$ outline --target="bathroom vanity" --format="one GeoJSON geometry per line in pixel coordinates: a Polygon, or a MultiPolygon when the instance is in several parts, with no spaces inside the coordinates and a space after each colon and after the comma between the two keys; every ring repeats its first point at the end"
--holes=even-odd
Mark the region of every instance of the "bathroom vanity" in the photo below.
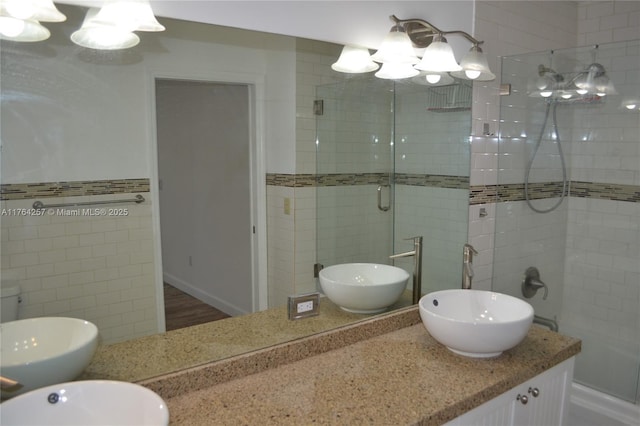
{"type": "Polygon", "coordinates": [[[254,352],[203,365],[141,382],[162,396],[169,406],[171,425],[217,424],[394,424],[454,425],[481,424],[560,424],[572,377],[574,356],[581,350],[580,341],[533,325],[523,343],[495,358],[477,359],[456,355],[434,340],[420,321],[417,307],[411,307],[390,314],[254,352]]]}

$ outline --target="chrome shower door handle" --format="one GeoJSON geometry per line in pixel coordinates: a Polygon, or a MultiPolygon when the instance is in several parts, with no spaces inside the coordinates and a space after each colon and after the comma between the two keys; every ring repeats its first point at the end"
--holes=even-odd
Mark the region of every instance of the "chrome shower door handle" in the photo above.
{"type": "Polygon", "coordinates": [[[390,190],[390,185],[386,184],[383,184],[378,186],[377,191],[377,205],[378,209],[385,212],[389,210],[390,208],[390,195],[386,205],[384,207],[382,204],[382,196],[383,188],[389,188],[389,192],[390,190]]]}

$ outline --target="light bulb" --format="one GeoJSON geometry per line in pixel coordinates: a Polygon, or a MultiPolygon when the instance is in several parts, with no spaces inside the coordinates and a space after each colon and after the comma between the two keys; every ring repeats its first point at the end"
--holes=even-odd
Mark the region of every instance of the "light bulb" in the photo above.
{"type": "Polygon", "coordinates": [[[545,98],[550,97],[553,93],[553,91],[549,90],[545,91],[541,91],[540,93],[540,96],[545,98]]]}
{"type": "Polygon", "coordinates": [[[481,71],[471,70],[465,70],[464,72],[465,74],[468,78],[473,80],[478,78],[481,74],[481,71]]]}
{"type": "Polygon", "coordinates": [[[438,83],[441,79],[441,75],[439,74],[427,74],[426,77],[426,79],[429,83],[434,84],[438,83]]]}
{"type": "Polygon", "coordinates": [[[12,38],[17,36],[21,34],[25,27],[25,20],[15,18],[2,16],[0,19],[0,34],[6,37],[12,38]]]}
{"type": "Polygon", "coordinates": [[[635,104],[629,104],[625,105],[625,108],[629,110],[632,110],[636,108],[638,106],[635,104]]]}

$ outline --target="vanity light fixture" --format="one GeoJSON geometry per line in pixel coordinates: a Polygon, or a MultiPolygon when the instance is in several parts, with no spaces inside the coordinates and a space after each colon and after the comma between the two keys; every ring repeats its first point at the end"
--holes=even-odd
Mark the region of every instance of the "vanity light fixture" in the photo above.
{"type": "MultiPolygon", "coordinates": [[[[424,75],[428,84],[438,84],[444,76],[452,75],[460,78],[486,81],[495,79],[495,75],[490,71],[486,57],[479,46],[483,43],[465,32],[457,30],[451,31],[442,31],[427,21],[415,18],[402,20],[393,15],[389,18],[395,23],[383,41],[379,49],[371,56],[362,58],[363,63],[373,60],[383,65],[375,75],[380,78],[395,79],[401,79],[415,77],[420,74],[424,75]],[[450,34],[462,36],[472,43],[472,47],[459,66],[453,52],[445,37],[450,34]],[[417,56],[415,48],[426,48],[421,59],[417,56]]],[[[343,71],[333,68],[342,72],[368,72],[362,65],[351,69],[360,69],[364,71],[343,71]]],[[[342,61],[338,60],[335,65],[342,61]]]]}
{"type": "Polygon", "coordinates": [[[345,45],[337,62],[332,65],[331,68],[336,71],[346,73],[362,73],[374,71],[378,69],[379,65],[373,61],[367,48],[348,45],[345,45]]]}
{"type": "Polygon", "coordinates": [[[113,50],[130,48],[138,44],[140,39],[133,31],[149,31],[153,32],[166,30],[156,19],[148,0],[109,0],[99,9],[89,9],[81,28],[72,34],[71,40],[78,45],[89,48],[103,50],[113,50]]]}
{"type": "Polygon", "coordinates": [[[138,36],[131,31],[115,25],[111,25],[97,19],[100,12],[97,8],[90,8],[87,12],[81,28],[71,34],[70,38],[76,44],[83,47],[100,50],[113,50],[129,48],[133,47],[138,44],[140,40],[138,36]]]}
{"type": "MultiPolygon", "coordinates": [[[[592,62],[580,71],[574,72],[559,73],[553,69],[542,64],[538,66],[538,77],[533,81],[529,81],[529,96],[534,97],[552,98],[563,100],[596,100],[606,96],[618,94],[613,83],[607,74],[606,70],[602,64],[595,62],[595,58],[598,48],[597,44],[592,51],[592,62]]],[[[553,61],[553,51],[551,51],[550,61],[553,61]]]]}
{"type": "Polygon", "coordinates": [[[50,31],[39,22],[61,22],[66,20],[66,16],[57,10],[52,0],[3,0],[0,3],[0,39],[22,42],[35,42],[49,39],[50,31]]]}
{"type": "MultiPolygon", "coordinates": [[[[130,48],[138,44],[140,40],[134,31],[162,31],[166,28],[158,22],[153,13],[149,0],[106,0],[100,9],[89,8],[81,27],[71,35],[71,39],[75,44],[92,49],[109,50],[130,48]]],[[[22,42],[33,42],[45,40],[50,36],[50,31],[39,22],[61,22],[66,20],[66,16],[57,10],[52,0],[0,0],[0,39],[22,42]]]]}

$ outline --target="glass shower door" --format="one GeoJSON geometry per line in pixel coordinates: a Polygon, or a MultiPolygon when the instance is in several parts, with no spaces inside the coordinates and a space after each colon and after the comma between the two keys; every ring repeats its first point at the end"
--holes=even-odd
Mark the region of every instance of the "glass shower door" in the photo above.
{"type": "Polygon", "coordinates": [[[393,248],[393,193],[390,181],[393,171],[393,145],[392,140],[393,118],[393,83],[372,77],[346,80],[347,81],[317,87],[317,100],[323,104],[317,110],[317,171],[317,262],[325,266],[351,262],[390,263],[388,258],[393,248]]]}
{"type": "MultiPolygon", "coordinates": [[[[322,101],[322,114],[317,116],[317,262],[325,266],[350,262],[370,262],[391,264],[389,257],[392,253],[413,250],[413,241],[406,240],[416,236],[423,236],[422,275],[422,292],[459,287],[461,283],[462,247],[467,240],[469,189],[469,138],[471,127],[471,86],[469,82],[453,80],[436,87],[413,81],[391,82],[370,76],[317,87],[317,99],[322,101]]],[[[395,265],[413,274],[414,258],[395,259],[395,265]]]]}

